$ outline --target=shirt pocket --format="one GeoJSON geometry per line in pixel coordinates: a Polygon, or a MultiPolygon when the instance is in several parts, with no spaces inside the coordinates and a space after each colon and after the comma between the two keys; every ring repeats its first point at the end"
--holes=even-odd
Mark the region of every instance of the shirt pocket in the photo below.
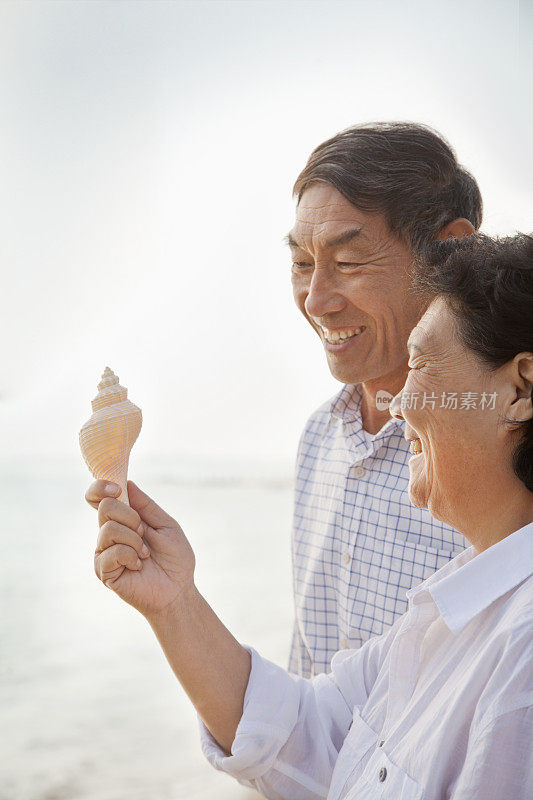
{"type": "Polygon", "coordinates": [[[372,749],[376,746],[378,735],[361,717],[357,707],[354,711],[352,722],[347,736],[339,753],[334,769],[327,800],[338,800],[344,796],[345,787],[357,769],[362,770],[361,763],[372,749]]]}
{"type": "Polygon", "coordinates": [[[439,569],[464,550],[464,546],[459,541],[459,534],[455,535],[453,542],[443,541],[441,536],[436,535],[430,524],[418,522],[410,524],[407,531],[404,523],[393,531],[389,530],[384,545],[384,554],[390,558],[394,569],[400,569],[402,573],[407,573],[412,579],[410,586],[414,585],[413,581],[422,581],[434,572],[439,569]]]}
{"type": "MultiPolygon", "coordinates": [[[[419,555],[426,553],[430,557],[448,560],[466,548],[469,544],[461,533],[433,518],[427,509],[416,508],[409,502],[407,492],[401,496],[398,491],[385,489],[378,498],[374,498],[378,530],[375,538],[383,539],[385,548],[395,545],[397,550],[404,545],[416,549],[419,555]]],[[[407,559],[413,554],[407,551],[404,555],[407,559]]]]}
{"type": "Polygon", "coordinates": [[[341,800],[423,800],[423,789],[416,780],[394,763],[390,759],[382,749],[378,749],[373,754],[366,765],[360,778],[341,800]]]}
{"type": "Polygon", "coordinates": [[[438,547],[433,544],[429,544],[427,539],[420,535],[414,533],[410,533],[405,537],[404,541],[407,548],[411,547],[414,552],[407,551],[405,554],[407,559],[411,556],[413,563],[417,561],[416,554],[424,556],[424,563],[428,563],[433,570],[433,559],[439,568],[460,553],[463,548],[455,549],[451,546],[444,548],[438,547]]]}

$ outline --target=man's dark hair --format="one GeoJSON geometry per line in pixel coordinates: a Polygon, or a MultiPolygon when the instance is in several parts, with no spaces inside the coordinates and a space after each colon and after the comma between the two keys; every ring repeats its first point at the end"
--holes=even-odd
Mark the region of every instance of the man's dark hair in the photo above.
{"type": "Polygon", "coordinates": [[[427,126],[405,122],[378,122],[358,125],[344,130],[316,147],[292,188],[299,203],[304,190],[315,182],[326,182],[332,185],[351,203],[360,210],[379,212],[383,214],[391,232],[405,240],[414,252],[419,252],[424,243],[433,239],[444,226],[456,218],[467,218],[476,230],[482,221],[482,199],[477,183],[470,173],[459,164],[453,150],[444,138],[427,126]]]}
{"type": "MultiPolygon", "coordinates": [[[[479,233],[461,240],[453,238],[431,243],[415,261],[413,285],[414,289],[431,297],[439,296],[444,299],[456,319],[459,336],[464,345],[475,353],[489,369],[497,369],[522,352],[533,353],[533,236],[524,234],[495,239],[479,233]]],[[[516,474],[529,490],[533,492],[533,419],[514,424],[523,434],[513,455],[513,466],[516,474]]]]}

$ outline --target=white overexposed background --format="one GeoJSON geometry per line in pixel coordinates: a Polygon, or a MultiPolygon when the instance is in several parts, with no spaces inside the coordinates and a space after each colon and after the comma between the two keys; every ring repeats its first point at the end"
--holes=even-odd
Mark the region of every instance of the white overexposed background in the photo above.
{"type": "Polygon", "coordinates": [[[292,457],[304,418],[337,387],[328,373],[318,339],[292,304],[288,253],[281,240],[293,223],[291,187],[313,147],[353,123],[377,119],[405,119],[429,123],[450,139],[460,159],[477,177],[485,200],[484,231],[506,233],[532,229],[533,185],[531,77],[527,70],[531,38],[520,45],[519,4],[510,0],[472,0],[391,2],[223,2],[4,2],[0,7],[0,129],[2,248],[2,453],[72,453],[77,447],[76,432],[88,414],[101,372],[109,364],[144,411],[144,426],[135,453],[292,457]]]}
{"type": "Polygon", "coordinates": [[[293,464],[298,438],[308,415],[340,387],[329,374],[319,340],[292,303],[288,252],[281,240],[293,224],[292,185],[313,147],[348,125],[371,120],[412,120],[429,124],[444,134],[479,182],[485,205],[483,231],[502,234],[533,230],[532,3],[509,0],[313,1],[20,1],[0,4],[0,202],[1,222],[0,516],[2,520],[0,702],[4,736],[0,800],[238,800],[251,794],[207,766],[199,750],[195,714],[168,667],[145,621],[102,586],[91,571],[97,519],[82,497],[91,478],[78,450],[78,430],[88,417],[101,373],[109,364],[143,412],[143,428],[130,460],[130,476],[181,522],[196,550],[198,585],[237,637],[286,665],[292,618],[290,539],[293,464]]]}

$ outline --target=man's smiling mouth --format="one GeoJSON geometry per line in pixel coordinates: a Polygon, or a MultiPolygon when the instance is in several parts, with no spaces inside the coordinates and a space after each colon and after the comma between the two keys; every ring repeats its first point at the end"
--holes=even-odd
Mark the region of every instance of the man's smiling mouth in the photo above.
{"type": "Polygon", "coordinates": [[[321,325],[319,327],[326,342],[333,345],[342,343],[349,339],[353,338],[363,332],[366,328],[366,326],[341,328],[335,329],[329,329],[321,325]]]}

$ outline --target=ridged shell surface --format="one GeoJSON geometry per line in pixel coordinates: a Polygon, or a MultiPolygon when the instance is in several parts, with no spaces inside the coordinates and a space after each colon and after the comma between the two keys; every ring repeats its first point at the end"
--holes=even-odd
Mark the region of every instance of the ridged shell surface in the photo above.
{"type": "Polygon", "coordinates": [[[142,425],[142,411],[127,399],[127,389],[119,385],[119,379],[110,368],[106,366],[98,387],[98,394],[92,401],[93,414],[80,430],[79,439],[82,455],[90,471],[95,478],[117,483],[122,490],[118,499],[128,505],[127,475],[130,452],[140,432],[142,425]]]}

